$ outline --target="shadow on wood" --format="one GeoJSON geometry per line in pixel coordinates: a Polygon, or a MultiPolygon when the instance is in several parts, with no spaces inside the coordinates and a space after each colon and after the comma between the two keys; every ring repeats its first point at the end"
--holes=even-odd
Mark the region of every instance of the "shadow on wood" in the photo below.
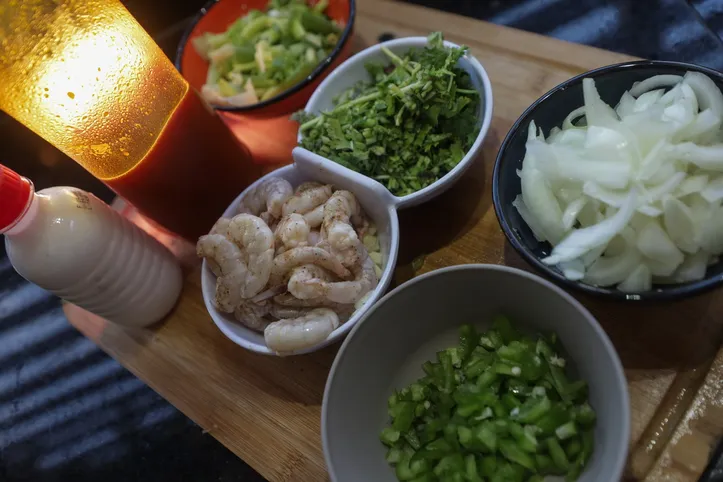
{"type": "MultiPolygon", "coordinates": [[[[688,370],[709,362],[721,344],[721,320],[719,314],[723,308],[719,291],[714,291],[684,300],[667,302],[637,302],[610,300],[580,292],[570,291],[597,319],[613,342],[626,369],[641,369],[664,368],[688,370]]],[[[506,241],[504,251],[505,264],[543,276],[524,261],[511,245],[506,241]]]]}
{"type": "Polygon", "coordinates": [[[483,153],[455,185],[437,198],[418,206],[399,211],[400,229],[400,248],[398,262],[398,267],[412,263],[416,258],[439,250],[464,234],[475,226],[477,222],[491,206],[491,198],[485,191],[486,170],[485,162],[493,162],[483,153]]]}

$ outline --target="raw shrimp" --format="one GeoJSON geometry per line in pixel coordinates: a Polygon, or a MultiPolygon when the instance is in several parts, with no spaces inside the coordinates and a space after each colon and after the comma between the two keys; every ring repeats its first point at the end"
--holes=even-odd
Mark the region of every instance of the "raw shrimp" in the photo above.
{"type": "Polygon", "coordinates": [[[328,240],[324,239],[322,234],[322,237],[319,241],[316,246],[330,253],[340,261],[342,265],[347,268],[351,268],[356,265],[359,265],[367,255],[367,252],[361,240],[359,240],[351,246],[343,250],[336,249],[328,240]]]}
{"type": "Polygon", "coordinates": [[[288,286],[288,291],[294,296],[299,299],[308,299],[318,297],[318,293],[315,293],[314,290],[308,288],[309,282],[313,280],[324,281],[332,281],[333,277],[331,273],[316,265],[310,264],[306,264],[293,269],[292,273],[289,279],[288,286]]]}
{"type": "Polygon", "coordinates": [[[361,208],[355,196],[349,191],[340,190],[334,193],[324,206],[324,217],[321,228],[322,238],[327,241],[333,253],[340,258],[343,264],[347,267],[358,263],[360,259],[360,240],[352,224],[361,224],[361,208]]]}
{"type": "Polygon", "coordinates": [[[324,204],[322,204],[308,212],[303,215],[306,221],[310,228],[317,228],[322,225],[324,214],[324,204]]]}
{"type": "MultiPolygon", "coordinates": [[[[272,303],[269,309],[269,315],[277,319],[296,318],[303,316],[313,309],[313,307],[293,307],[281,305],[282,304],[272,303]]],[[[355,310],[354,305],[335,305],[329,308],[337,313],[340,323],[340,324],[346,322],[353,314],[355,310]]]]}
{"type": "Polygon", "coordinates": [[[278,319],[297,318],[305,315],[314,308],[300,307],[290,307],[281,305],[276,303],[272,303],[269,309],[269,314],[273,317],[278,319]]]}
{"type": "Polygon", "coordinates": [[[270,276],[274,255],[274,234],[262,219],[249,214],[240,214],[232,218],[228,227],[230,237],[241,249],[247,268],[247,276],[243,279],[239,288],[243,299],[247,299],[255,296],[265,288],[270,276]]]}
{"type": "Polygon", "coordinates": [[[274,297],[275,296],[286,292],[286,287],[282,285],[276,287],[265,290],[251,298],[249,301],[255,303],[259,303],[274,297]]]}
{"type": "Polygon", "coordinates": [[[279,218],[282,213],[282,207],[287,200],[293,195],[293,188],[289,182],[282,178],[276,177],[272,177],[267,179],[246,193],[238,207],[238,213],[249,213],[259,217],[263,212],[267,212],[275,218],[279,218]]]}
{"type": "Polygon", "coordinates": [[[272,231],[273,232],[275,231],[278,225],[278,218],[275,218],[271,213],[267,212],[262,212],[259,216],[267,225],[272,231]]]}
{"type": "Polygon", "coordinates": [[[221,217],[216,222],[211,229],[209,234],[218,234],[228,236],[228,228],[231,218],[221,217]]]}
{"type": "Polygon", "coordinates": [[[373,260],[367,255],[361,264],[353,268],[355,279],[351,281],[331,281],[325,280],[320,277],[311,277],[316,273],[309,271],[305,272],[298,276],[293,285],[289,281],[289,293],[300,299],[316,299],[323,298],[335,303],[348,304],[354,303],[360,299],[367,293],[376,287],[378,281],[373,260]]]}
{"type": "Polygon", "coordinates": [[[214,233],[207,235],[201,236],[197,243],[196,250],[198,257],[205,258],[212,272],[218,277],[222,276],[233,271],[238,263],[242,263],[242,256],[238,247],[225,236],[221,234],[214,233]]]}
{"type": "Polygon", "coordinates": [[[276,239],[282,243],[287,248],[293,248],[307,245],[310,229],[303,215],[296,213],[291,213],[281,219],[276,230],[276,239]]]}
{"type": "Polygon", "coordinates": [[[284,319],[270,323],[264,330],[264,337],[268,347],[278,353],[291,352],[311,347],[325,340],[339,325],[339,317],[334,311],[327,308],[316,308],[297,318],[284,319]]]}
{"type": "Polygon", "coordinates": [[[270,312],[271,303],[255,303],[248,301],[243,301],[234,311],[234,315],[237,320],[249,328],[261,332],[268,326],[269,322],[263,318],[270,312]]]}
{"type": "Polygon", "coordinates": [[[302,300],[297,298],[290,293],[283,293],[285,294],[278,295],[274,297],[274,302],[280,306],[292,308],[309,308],[326,307],[332,309],[337,312],[354,308],[354,305],[336,303],[322,297],[318,298],[302,300]]]}
{"type": "Polygon", "coordinates": [[[342,279],[349,277],[350,273],[341,263],[338,259],[325,250],[317,247],[306,246],[302,247],[293,248],[275,257],[273,260],[269,282],[270,287],[274,287],[284,283],[284,278],[292,269],[305,264],[316,264],[330,271],[342,279]]]}
{"type": "Polygon", "coordinates": [[[247,269],[243,259],[243,255],[239,247],[226,237],[220,234],[209,234],[199,238],[197,245],[197,255],[206,259],[211,270],[218,277],[216,286],[215,303],[221,311],[232,313],[242,298],[238,286],[247,275],[247,269]]]}
{"type": "Polygon", "coordinates": [[[307,238],[307,242],[310,246],[314,246],[318,245],[321,241],[321,233],[318,231],[310,231],[309,233],[309,237],[307,238]]]}
{"type": "Polygon", "coordinates": [[[298,187],[295,194],[287,199],[282,208],[282,214],[285,216],[292,213],[296,213],[305,214],[324,204],[332,195],[332,186],[313,182],[309,182],[303,184],[298,187]]]}

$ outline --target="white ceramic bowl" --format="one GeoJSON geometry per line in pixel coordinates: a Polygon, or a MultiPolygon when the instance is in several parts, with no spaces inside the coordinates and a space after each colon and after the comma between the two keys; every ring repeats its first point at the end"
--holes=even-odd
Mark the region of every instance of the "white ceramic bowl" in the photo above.
{"type": "MultiPolygon", "coordinates": [[[[447,174],[427,187],[408,195],[400,197],[394,196],[380,183],[301,147],[296,147],[292,153],[296,164],[311,164],[331,169],[330,165],[339,166],[341,170],[334,170],[346,177],[359,180],[364,179],[376,184],[388,194],[387,198],[398,208],[413,206],[428,200],[442,193],[453,185],[472,164],[481,152],[483,141],[488,131],[492,119],[493,101],[491,84],[485,69],[472,55],[464,55],[457,65],[470,75],[471,81],[480,96],[478,119],[480,130],[474,143],[460,162],[447,174]]],[[[389,63],[388,59],[381,49],[382,45],[398,55],[403,55],[411,48],[422,48],[427,45],[427,39],[423,37],[409,37],[389,41],[372,46],[349,58],[338,67],[320,84],[305,107],[306,112],[317,113],[333,109],[333,98],[360,81],[369,79],[365,64],[371,62],[389,63]]],[[[445,41],[446,47],[459,47],[455,44],[445,41]]],[[[303,138],[300,132],[299,141],[303,138]]]]}
{"type": "MultiPolygon", "coordinates": [[[[287,180],[295,187],[306,181],[317,181],[331,184],[338,188],[349,190],[355,194],[364,210],[377,227],[383,260],[383,273],[377,286],[364,306],[357,310],[349,320],[337,328],[324,342],[300,351],[283,354],[288,355],[308,353],[329,345],[345,335],[372,305],[383,295],[390,283],[396,262],[399,242],[399,227],[396,209],[385,196],[379,196],[378,187],[370,184],[371,179],[365,178],[365,182],[356,182],[333,170],[320,170],[308,165],[291,165],[277,170],[263,177],[250,186],[247,190],[254,187],[265,179],[271,177],[281,177],[287,180]]],[[[218,311],[212,302],[215,296],[216,277],[204,259],[202,267],[202,292],[205,305],[215,324],[227,337],[245,349],[264,354],[277,354],[267,347],[263,334],[247,328],[234,319],[233,315],[218,311]]],[[[236,212],[238,204],[247,191],[243,191],[222,215],[231,218],[236,212]]]]}
{"type": "Polygon", "coordinates": [[[458,344],[458,329],[461,324],[472,323],[484,330],[495,315],[504,314],[520,329],[533,333],[556,332],[565,348],[571,369],[589,385],[589,400],[597,415],[593,456],[578,482],[604,482],[620,480],[625,463],[630,433],[630,412],[626,379],[614,347],[594,317],[578,302],[560,288],[536,275],[512,268],[492,265],[462,265],[437,270],[413,279],[398,287],[371,308],[346,339],[337,355],[328,378],[323,399],[321,429],[326,464],[332,482],[396,482],[394,471],[385,460],[385,449],[378,438],[382,428],[388,423],[387,400],[390,395],[424,375],[421,367],[423,362],[434,358],[435,352],[458,344]]]}

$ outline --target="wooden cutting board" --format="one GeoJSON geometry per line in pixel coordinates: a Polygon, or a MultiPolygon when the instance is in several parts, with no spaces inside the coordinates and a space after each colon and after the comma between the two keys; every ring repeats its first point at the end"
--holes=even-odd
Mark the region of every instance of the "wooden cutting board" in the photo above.
{"type": "MultiPolygon", "coordinates": [[[[313,354],[285,359],[251,354],[227,340],[214,325],[203,306],[198,265],[188,272],[182,300],[166,322],[154,330],[125,331],[72,305],[65,305],[66,315],[76,327],[270,481],[318,481],[327,479],[320,442],[320,407],[326,377],[338,345],[313,354]]],[[[450,41],[467,45],[488,71],[494,90],[494,118],[481,158],[457,186],[436,200],[400,213],[402,241],[395,283],[399,283],[421,273],[450,265],[469,263],[499,263],[529,269],[506,242],[491,206],[491,171],[501,140],[524,109],[551,87],[585,70],[630,59],[625,56],[415,6],[379,0],[358,0],[355,47],[371,46],[383,32],[398,36],[421,35],[440,29],[450,41]]],[[[693,299],[664,305],[615,304],[574,294],[594,313],[612,339],[622,359],[629,382],[633,418],[627,474],[630,480],[695,481],[708,463],[714,442],[723,432],[723,290],[693,299]]]]}

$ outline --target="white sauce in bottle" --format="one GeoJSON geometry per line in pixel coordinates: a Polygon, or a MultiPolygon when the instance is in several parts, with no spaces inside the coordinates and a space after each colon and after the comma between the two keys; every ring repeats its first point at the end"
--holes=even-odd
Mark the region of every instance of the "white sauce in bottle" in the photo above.
{"type": "MultiPolygon", "coordinates": [[[[169,251],[154,239],[117,213],[93,195],[72,187],[53,187],[33,194],[31,186],[29,201],[23,213],[9,226],[0,226],[0,233],[4,227],[7,254],[15,269],[21,276],[64,299],[117,324],[136,327],[147,326],[160,320],[174,307],[182,288],[182,273],[178,262],[169,251]]],[[[9,180],[6,168],[0,166],[0,209],[4,208],[3,189],[9,180]]]]}

